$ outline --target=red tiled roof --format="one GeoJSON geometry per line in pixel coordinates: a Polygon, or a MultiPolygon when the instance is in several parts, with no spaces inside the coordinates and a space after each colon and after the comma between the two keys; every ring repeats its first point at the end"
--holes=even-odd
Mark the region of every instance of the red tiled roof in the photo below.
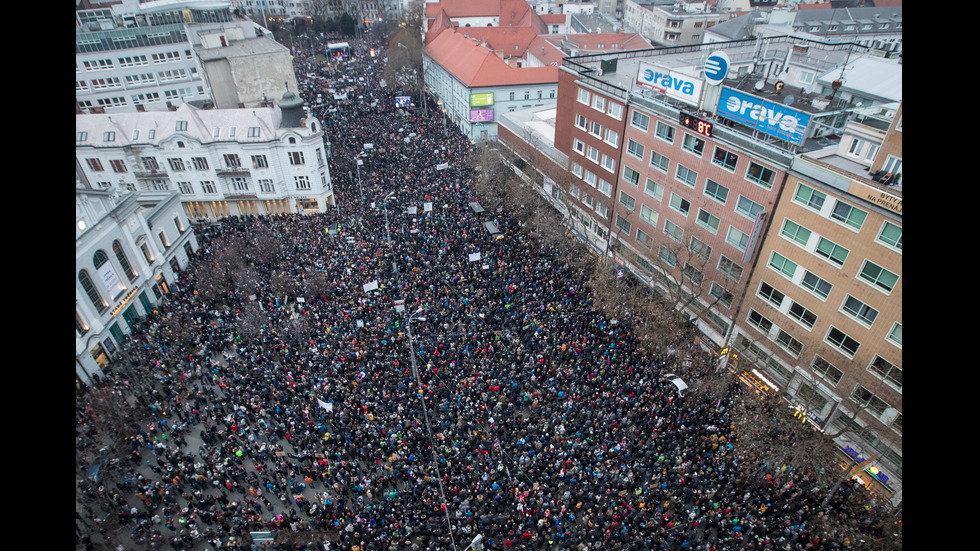
{"type": "Polygon", "coordinates": [[[538,16],[544,23],[549,24],[566,24],[566,14],[542,14],[538,16]]]}
{"type": "Polygon", "coordinates": [[[800,4],[796,7],[800,10],[830,9],[834,8],[831,3],[827,2],[828,3],[804,4],[800,4]]]}
{"type": "Polygon", "coordinates": [[[425,47],[426,54],[468,87],[554,83],[558,82],[558,67],[513,68],[492,52],[473,39],[465,38],[462,32],[447,31],[438,34],[425,47]]]}
{"type": "Polygon", "coordinates": [[[441,9],[445,10],[450,17],[468,17],[495,16],[499,14],[499,1],[467,0],[442,0],[437,3],[427,3],[425,7],[426,17],[430,18],[436,16],[437,12],[441,9]]]}

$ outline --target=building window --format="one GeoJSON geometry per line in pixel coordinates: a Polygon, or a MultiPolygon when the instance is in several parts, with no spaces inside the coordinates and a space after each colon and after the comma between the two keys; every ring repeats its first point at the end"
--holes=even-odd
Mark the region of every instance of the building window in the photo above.
{"type": "Polygon", "coordinates": [[[702,156],[705,144],[704,140],[691,134],[685,133],[682,148],[687,151],[699,157],[702,156]]]}
{"type": "Polygon", "coordinates": [[[600,154],[599,150],[591,146],[587,146],[586,157],[595,163],[599,163],[600,159],[600,154]]]}
{"type": "Polygon", "coordinates": [[[95,287],[93,282],[88,274],[85,270],[79,271],[78,279],[84,291],[93,305],[97,310],[101,314],[105,312],[107,308],[107,304],[103,300],[95,287]]]}
{"type": "Polygon", "coordinates": [[[580,178],[583,176],[583,169],[581,165],[575,162],[571,162],[570,171],[576,176],[580,178]]]}
{"type": "Polygon", "coordinates": [[[894,288],[897,282],[899,276],[867,260],[866,259],[858,276],[886,293],[890,293],[894,288]]]}
{"type": "Polygon", "coordinates": [[[640,214],[640,218],[655,228],[656,228],[658,221],[659,214],[655,211],[645,205],[641,205],[640,214]]]}
{"type": "Polygon", "coordinates": [[[800,304],[794,301],[786,314],[798,321],[808,329],[812,329],[816,322],[817,316],[800,304]]]}
{"type": "Polygon", "coordinates": [[[244,192],[248,191],[248,184],[245,178],[240,177],[232,178],[232,187],[234,191],[239,192],[244,192]]]}
{"type": "Polygon", "coordinates": [[[902,251],[902,227],[886,221],[880,231],[877,237],[878,241],[888,246],[902,251]]]}
{"type": "Polygon", "coordinates": [[[601,166],[608,171],[615,172],[615,159],[607,155],[603,154],[602,157],[601,166]]]}
{"type": "Polygon", "coordinates": [[[811,231],[804,227],[786,218],[781,231],[781,235],[801,246],[805,248],[811,235],[811,231]]]}
{"type": "Polygon", "coordinates": [[[842,331],[833,326],[831,326],[825,339],[825,341],[834,346],[845,355],[852,359],[862,344],[852,338],[842,331]]]}
{"type": "Polygon", "coordinates": [[[650,166],[662,171],[665,173],[668,171],[670,160],[669,158],[655,151],[651,152],[650,166]]]}
{"type": "Polygon", "coordinates": [[[856,208],[842,201],[837,201],[831,216],[835,219],[857,230],[860,230],[867,216],[867,212],[856,208]]]}
{"type": "Polygon", "coordinates": [[[692,237],[688,247],[690,252],[694,255],[699,257],[705,264],[709,259],[711,254],[712,248],[708,245],[695,237],[692,237]]]}
{"type": "Polygon", "coordinates": [[[193,157],[192,161],[194,168],[199,171],[204,171],[209,169],[209,165],[207,159],[202,157],[193,157]]]}
{"type": "Polygon", "coordinates": [[[594,121],[589,121],[589,133],[596,137],[601,139],[603,131],[602,126],[598,122],[594,121]]]}
{"type": "Polygon", "coordinates": [[[815,251],[817,254],[826,258],[839,267],[843,265],[849,253],[847,249],[842,247],[831,241],[823,237],[820,237],[817,244],[815,251]]]}
{"type": "MultiPolygon", "coordinates": [[[[594,93],[593,98],[592,107],[597,110],[604,113],[606,108],[606,101],[605,97],[595,94],[594,93]]],[[[525,99],[529,99],[526,96],[525,99]]]]}
{"type": "Polygon", "coordinates": [[[775,340],[780,345],[788,352],[795,357],[799,356],[803,347],[803,343],[796,339],[784,330],[780,329],[775,340]]]}
{"type": "Polygon", "coordinates": [[[861,385],[857,384],[850,394],[850,399],[859,405],[860,408],[864,409],[876,417],[880,418],[890,406],[885,402],[861,385]]]}
{"type": "Polygon", "coordinates": [[[589,171],[585,171],[583,176],[583,180],[587,183],[594,188],[596,187],[598,181],[598,177],[593,173],[589,171]]]}
{"type": "Polygon", "coordinates": [[[575,139],[573,141],[573,149],[580,154],[585,154],[586,149],[586,145],[581,140],[575,139]]]}
{"type": "Polygon", "coordinates": [[[750,162],[750,164],[746,174],[746,179],[763,186],[767,189],[771,189],[775,178],[775,172],[772,170],[754,162],[750,162]]]}
{"type": "Polygon", "coordinates": [[[607,128],[605,131],[605,136],[604,141],[610,145],[614,147],[618,147],[618,143],[619,137],[618,133],[611,129],[607,128]]]}
{"type": "Polygon", "coordinates": [[[769,262],[769,266],[778,272],[791,279],[794,277],[797,266],[798,265],[778,253],[773,252],[769,262]]]}
{"type": "Polygon", "coordinates": [[[902,370],[880,356],[876,355],[874,359],[868,367],[868,371],[880,378],[898,390],[902,391],[902,370]]]}
{"type": "Polygon", "coordinates": [[[687,216],[689,212],[691,207],[691,203],[687,200],[681,196],[672,192],[670,202],[670,207],[685,216],[687,216]]]}
{"type": "Polygon", "coordinates": [[[732,280],[737,283],[740,279],[743,273],[743,268],[732,260],[722,255],[719,261],[718,270],[732,280]]]}
{"type": "Polygon", "coordinates": [[[736,168],[738,157],[739,156],[719,147],[716,147],[713,155],[712,162],[717,165],[732,171],[736,168]]]}
{"type": "MultiPolygon", "coordinates": [[[[589,105],[590,103],[590,94],[586,89],[579,88],[577,94],[577,101],[584,104],[589,105]]],[[[515,93],[511,92],[510,99],[512,102],[514,99],[514,94],[515,93]]]]}
{"type": "Polygon", "coordinates": [[[646,181],[645,188],[644,190],[646,194],[652,197],[658,201],[662,200],[664,190],[664,186],[648,178],[646,181]]]}
{"type": "Polygon", "coordinates": [[[646,131],[648,130],[650,121],[650,117],[644,114],[637,111],[633,111],[631,121],[631,125],[641,130],[646,131]]]}
{"type": "Polygon", "coordinates": [[[635,238],[638,243],[645,245],[650,245],[650,236],[645,232],[644,232],[639,228],[637,228],[635,238]]]}
{"type": "Polygon", "coordinates": [[[193,188],[191,182],[181,181],[177,182],[178,188],[182,194],[193,194],[193,188]]]}
{"type": "Polygon", "coordinates": [[[826,299],[829,295],[833,287],[830,283],[809,271],[805,271],[804,275],[800,283],[800,285],[816,294],[816,295],[822,299],[826,299]]]}
{"type": "Polygon", "coordinates": [[[678,226],[667,219],[665,222],[664,233],[669,236],[675,241],[680,242],[683,238],[683,229],[678,226]]]}
{"type": "Polygon", "coordinates": [[[785,297],[785,295],[764,281],[760,285],[757,295],[769,302],[777,308],[780,308],[785,297]]]}
{"type": "Polygon", "coordinates": [[[712,180],[708,179],[706,182],[704,194],[716,200],[722,204],[726,203],[729,190],[728,188],[712,180]]]}
{"type": "Polygon", "coordinates": [[[699,209],[697,219],[697,223],[703,227],[709,230],[712,234],[716,234],[720,225],[720,219],[713,215],[703,209],[699,209]]]}
{"type": "Polygon", "coordinates": [[[167,160],[172,171],[178,172],[185,171],[185,166],[183,160],[179,158],[171,158],[167,160]]]}
{"type": "Polygon", "coordinates": [[[216,187],[212,181],[201,181],[202,192],[205,194],[216,194],[216,187]]]}
{"type": "Polygon", "coordinates": [[[140,160],[142,161],[143,169],[150,172],[155,172],[159,171],[159,165],[156,159],[152,157],[144,157],[140,160]]]}
{"type": "Polygon", "coordinates": [[[104,170],[103,166],[100,159],[94,158],[85,159],[90,170],[96,172],[100,172],[104,170]]]}
{"type": "Polygon", "coordinates": [[[239,156],[236,154],[225,154],[224,157],[225,164],[227,168],[241,168],[241,162],[239,156]]]}
{"type": "Polygon", "coordinates": [[[248,134],[247,134],[249,138],[255,138],[260,137],[260,127],[249,127],[248,132],[248,134]]]}
{"type": "Polygon", "coordinates": [[[730,226],[729,230],[726,236],[726,242],[727,242],[739,250],[743,252],[746,250],[749,239],[749,235],[734,227],[735,226],[730,226]]]}
{"type": "Polygon", "coordinates": [[[891,342],[896,345],[900,348],[902,347],[902,324],[896,322],[893,326],[886,338],[891,342]]]}
{"type": "Polygon", "coordinates": [[[675,177],[680,181],[691,187],[695,187],[698,173],[684,166],[679,164],[676,173],[675,177]]]}
{"type": "Polygon", "coordinates": [[[686,263],[682,271],[685,278],[689,280],[692,284],[699,287],[702,285],[704,277],[702,272],[698,270],[692,265],[690,263],[686,263]]]}
{"type": "Polygon", "coordinates": [[[675,130],[674,127],[658,121],[657,124],[655,134],[657,137],[670,143],[673,143],[675,134],[675,130]]]}
{"type": "Polygon", "coordinates": [[[675,253],[670,249],[666,247],[661,247],[658,254],[659,257],[662,262],[671,268],[676,267],[677,258],[675,253]]]}
{"type": "Polygon", "coordinates": [[[604,195],[611,198],[612,192],[612,185],[608,182],[602,179],[599,179],[597,189],[604,195]]]}
{"type": "Polygon", "coordinates": [[[758,329],[765,334],[768,334],[772,328],[772,322],[753,309],[751,309],[747,318],[747,322],[758,329]]]}
{"type": "Polygon", "coordinates": [[[856,298],[848,294],[841,306],[841,310],[855,319],[869,328],[874,322],[879,312],[875,309],[856,298]]]}
{"type": "Polygon", "coordinates": [[[628,235],[631,233],[632,229],[631,223],[624,218],[620,215],[616,215],[616,227],[620,229],[623,232],[628,235]]]}
{"type": "Polygon", "coordinates": [[[252,155],[251,157],[253,168],[257,169],[268,168],[267,156],[263,155],[252,155]]]}
{"type": "Polygon", "coordinates": [[[619,197],[619,203],[624,206],[628,210],[633,211],[635,207],[635,198],[628,194],[624,191],[621,191],[619,197]]]}
{"type": "Polygon", "coordinates": [[[643,145],[631,139],[628,139],[627,153],[641,160],[643,159],[645,153],[645,149],[643,145]]]}
{"type": "Polygon", "coordinates": [[[126,173],[127,169],[125,164],[123,160],[110,160],[110,164],[112,168],[115,173],[126,173]]]}
{"type": "Polygon", "coordinates": [[[289,159],[291,165],[301,165],[305,164],[304,156],[302,152],[289,152],[289,159]]]}
{"type": "Polygon", "coordinates": [[[793,200],[817,212],[821,210],[825,202],[827,195],[807,186],[800,184],[797,189],[797,190],[793,200]]]}
{"type": "Polygon", "coordinates": [[[298,190],[305,191],[311,189],[309,177],[305,176],[294,176],[296,188],[298,190]]]}
{"type": "Polygon", "coordinates": [[[261,192],[266,193],[270,193],[274,192],[274,188],[273,181],[269,179],[260,179],[258,181],[261,192]]]}
{"type": "Polygon", "coordinates": [[[619,104],[613,102],[609,102],[608,115],[613,118],[617,120],[622,120],[623,106],[619,104]]]}
{"type": "Polygon", "coordinates": [[[588,127],[588,121],[582,114],[577,114],[575,120],[575,126],[580,129],[587,131],[588,127]]]}
{"type": "Polygon", "coordinates": [[[713,282],[709,293],[717,302],[727,307],[731,307],[733,295],[723,287],[713,282]]]}
{"type": "Polygon", "coordinates": [[[818,355],[815,354],[810,366],[813,373],[830,382],[835,386],[840,382],[843,372],[826,360],[818,355]]]}

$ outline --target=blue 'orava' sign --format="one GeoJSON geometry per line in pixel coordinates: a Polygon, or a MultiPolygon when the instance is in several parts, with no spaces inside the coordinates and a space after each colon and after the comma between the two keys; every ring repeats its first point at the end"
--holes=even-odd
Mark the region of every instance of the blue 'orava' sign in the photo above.
{"type": "Polygon", "coordinates": [[[783,105],[775,103],[726,87],[722,87],[717,110],[718,115],[757,129],[762,132],[798,145],[803,143],[810,120],[810,115],[783,105]]]}

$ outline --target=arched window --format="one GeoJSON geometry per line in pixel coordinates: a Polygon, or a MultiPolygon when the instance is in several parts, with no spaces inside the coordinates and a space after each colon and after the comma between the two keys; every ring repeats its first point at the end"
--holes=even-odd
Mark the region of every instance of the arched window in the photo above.
{"type": "Polygon", "coordinates": [[[90,277],[85,270],[79,272],[78,277],[79,281],[90,300],[100,314],[105,312],[107,305],[103,300],[96,289],[90,277]]]}
{"type": "Polygon", "coordinates": [[[288,143],[291,144],[295,144],[296,142],[296,141],[295,137],[289,137],[288,139],[288,143]]]}
{"type": "Polygon", "coordinates": [[[130,281],[136,280],[137,274],[129,262],[122,247],[120,242],[117,240],[112,243],[112,248],[116,256],[119,263],[128,277],[130,281]]]}
{"type": "Polygon", "coordinates": [[[96,269],[100,268],[103,265],[108,261],[108,257],[104,251],[100,249],[94,254],[93,259],[93,263],[96,269]]]}

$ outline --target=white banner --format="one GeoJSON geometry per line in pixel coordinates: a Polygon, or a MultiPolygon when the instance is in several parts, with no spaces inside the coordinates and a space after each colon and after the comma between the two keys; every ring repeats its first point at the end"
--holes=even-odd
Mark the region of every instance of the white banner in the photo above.
{"type": "Polygon", "coordinates": [[[377,280],[376,280],[364,285],[363,287],[365,292],[369,292],[373,290],[377,290],[378,288],[378,284],[377,280]]]}
{"type": "Polygon", "coordinates": [[[424,212],[428,212],[433,210],[433,203],[431,202],[425,202],[424,205],[424,212]]]}
{"type": "Polygon", "coordinates": [[[120,280],[110,262],[107,261],[97,270],[102,279],[112,298],[114,298],[122,292],[126,290],[126,288],[120,280]]]}
{"type": "Polygon", "coordinates": [[[474,262],[478,261],[482,258],[480,253],[470,253],[472,254],[468,254],[468,257],[469,261],[474,262]]]}
{"type": "Polygon", "coordinates": [[[449,167],[449,163],[448,162],[439,164],[436,166],[436,170],[439,171],[447,169],[449,167]]]}

